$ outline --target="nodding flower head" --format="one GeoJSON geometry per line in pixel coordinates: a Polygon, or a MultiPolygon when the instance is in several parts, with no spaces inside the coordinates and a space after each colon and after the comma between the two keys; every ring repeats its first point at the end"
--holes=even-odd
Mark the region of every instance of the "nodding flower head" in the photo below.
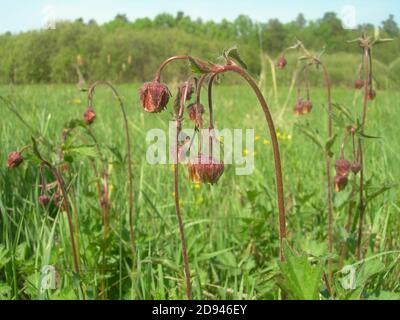
{"type": "Polygon", "coordinates": [[[360,79],[357,79],[354,83],[355,88],[357,89],[361,89],[363,88],[365,83],[364,80],[360,79]]]}
{"type": "Polygon", "coordinates": [[[95,121],[96,115],[96,114],[93,108],[92,107],[88,107],[85,112],[84,115],[84,121],[86,125],[90,125],[95,121]]]}
{"type": "Polygon", "coordinates": [[[51,200],[49,196],[45,195],[41,195],[38,200],[38,201],[41,206],[45,207],[49,204],[51,200]]]}
{"type": "Polygon", "coordinates": [[[24,160],[20,152],[14,151],[15,152],[11,152],[8,156],[7,162],[8,164],[8,168],[13,169],[19,166],[23,161],[24,160]]]}
{"type": "Polygon", "coordinates": [[[158,81],[149,82],[144,84],[140,90],[140,97],[142,105],[146,112],[153,113],[159,113],[163,111],[166,107],[169,101],[171,95],[169,90],[167,86],[163,84],[158,81]]]}
{"type": "Polygon", "coordinates": [[[313,105],[312,105],[311,101],[307,100],[299,99],[296,104],[294,110],[294,114],[298,116],[304,115],[310,113],[312,109],[313,105]]]}
{"type": "Polygon", "coordinates": [[[204,106],[202,104],[198,103],[195,103],[191,104],[187,107],[189,118],[195,125],[200,125],[200,123],[202,120],[202,115],[204,114],[205,110],[204,106]]]}
{"type": "Polygon", "coordinates": [[[277,64],[277,68],[282,70],[283,69],[286,67],[287,63],[287,61],[284,56],[281,56],[278,60],[277,64]]]}
{"type": "Polygon", "coordinates": [[[351,166],[351,171],[356,175],[361,171],[362,167],[361,163],[359,162],[354,162],[351,166]]]}
{"type": "Polygon", "coordinates": [[[311,102],[312,101],[306,100],[302,102],[302,114],[307,114],[311,112],[313,106],[311,102]]]}
{"type": "Polygon", "coordinates": [[[339,192],[343,191],[346,187],[348,183],[348,179],[347,176],[341,176],[337,175],[339,176],[335,176],[334,181],[334,188],[335,192],[339,192]]]}
{"type": "Polygon", "coordinates": [[[337,160],[335,164],[336,175],[338,176],[347,177],[349,174],[351,167],[351,163],[348,161],[344,159],[339,159],[341,160],[337,160]]]}
{"type": "Polygon", "coordinates": [[[202,155],[198,155],[198,156],[191,159],[188,164],[189,178],[191,182],[196,183],[208,183],[213,185],[217,183],[224,171],[224,166],[223,162],[217,160],[211,157],[207,157],[202,155]]]}
{"type": "Polygon", "coordinates": [[[368,95],[369,100],[374,100],[376,97],[376,91],[374,89],[370,89],[368,95]]]}

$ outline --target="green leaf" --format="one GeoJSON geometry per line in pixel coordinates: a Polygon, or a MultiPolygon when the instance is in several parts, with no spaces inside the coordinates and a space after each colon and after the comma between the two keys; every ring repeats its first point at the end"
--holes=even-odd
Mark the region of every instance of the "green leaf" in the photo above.
{"type": "Polygon", "coordinates": [[[325,150],[327,153],[331,153],[332,146],[333,146],[336,140],[337,136],[337,134],[334,135],[334,136],[329,139],[328,140],[325,145],[325,150]]]}
{"type": "Polygon", "coordinates": [[[206,74],[211,72],[212,70],[212,64],[209,63],[196,58],[190,57],[189,56],[189,61],[191,68],[192,72],[196,74],[206,74]]]}
{"type": "Polygon", "coordinates": [[[279,285],[288,293],[291,299],[302,300],[319,300],[319,289],[321,282],[323,271],[323,266],[319,264],[313,266],[308,260],[307,256],[297,256],[289,247],[285,242],[284,248],[285,262],[280,262],[279,265],[282,275],[282,280],[279,285]]]}
{"type": "Polygon", "coordinates": [[[325,150],[325,148],[319,137],[315,132],[308,128],[303,125],[296,124],[298,125],[296,125],[302,133],[310,139],[318,146],[322,149],[320,150],[325,150]]]}
{"type": "Polygon", "coordinates": [[[248,69],[247,65],[243,60],[236,46],[233,47],[224,52],[224,56],[229,60],[230,57],[240,64],[244,69],[248,69]]]}

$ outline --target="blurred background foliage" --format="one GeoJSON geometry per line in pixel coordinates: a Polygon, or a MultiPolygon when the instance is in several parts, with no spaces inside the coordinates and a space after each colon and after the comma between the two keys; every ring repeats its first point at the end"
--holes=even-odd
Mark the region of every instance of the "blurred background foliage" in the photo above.
{"type": "MultiPolygon", "coordinates": [[[[55,30],[39,30],[15,34],[7,33],[0,35],[0,83],[24,84],[39,83],[77,83],[81,74],[86,81],[105,79],[116,82],[142,82],[151,78],[158,64],[168,56],[179,54],[190,54],[216,61],[224,48],[238,45],[243,56],[247,63],[252,74],[256,76],[263,72],[262,67],[266,55],[274,59],[281,54],[284,49],[294,44],[296,38],[302,40],[308,48],[318,52],[326,46],[326,58],[335,85],[353,85],[354,77],[348,78],[349,70],[356,72],[361,60],[361,54],[354,45],[349,45],[347,41],[358,36],[363,29],[372,33],[376,32],[374,25],[360,25],[357,30],[343,29],[341,21],[335,13],[329,12],[316,21],[307,21],[303,14],[299,14],[296,20],[288,23],[282,23],[277,19],[272,19],[265,23],[256,23],[246,16],[242,15],[232,21],[223,20],[219,22],[194,20],[179,11],[175,16],[168,14],[160,14],[153,19],[145,18],[129,21],[126,15],[118,15],[110,22],[100,25],[93,20],[86,22],[81,19],[74,21],[59,21],[55,30]]],[[[379,50],[374,57],[379,66],[375,71],[377,86],[397,85],[399,81],[400,62],[398,58],[400,53],[399,28],[392,15],[379,26],[380,37],[391,37],[396,40],[385,46],[385,50],[379,50]]],[[[185,65],[169,69],[166,80],[177,79],[185,65]]],[[[289,84],[292,76],[278,74],[279,80],[289,84]]],[[[317,86],[320,81],[320,76],[314,76],[311,81],[317,86]]],[[[295,61],[292,65],[294,71],[295,61]]]]}

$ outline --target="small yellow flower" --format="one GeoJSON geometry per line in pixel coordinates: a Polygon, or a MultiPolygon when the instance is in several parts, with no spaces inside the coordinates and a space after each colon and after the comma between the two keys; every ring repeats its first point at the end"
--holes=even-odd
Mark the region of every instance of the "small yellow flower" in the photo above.
{"type": "Polygon", "coordinates": [[[175,172],[175,165],[171,165],[171,171],[174,172],[175,172]]]}
{"type": "Polygon", "coordinates": [[[270,143],[270,141],[266,139],[265,139],[263,143],[265,144],[263,145],[269,145],[270,143]]]}
{"type": "Polygon", "coordinates": [[[193,189],[200,189],[201,188],[201,184],[199,183],[194,183],[192,186],[193,189]]]}
{"type": "Polygon", "coordinates": [[[258,135],[256,136],[255,137],[255,141],[259,141],[261,138],[262,137],[258,135]]]}
{"type": "Polygon", "coordinates": [[[243,152],[243,153],[245,156],[249,154],[249,152],[246,148],[243,152]]]}
{"type": "Polygon", "coordinates": [[[287,137],[288,140],[292,140],[292,135],[289,134],[287,137]]]}
{"type": "Polygon", "coordinates": [[[174,191],[172,194],[172,197],[175,197],[176,195],[176,193],[174,191]]]}
{"type": "Polygon", "coordinates": [[[222,143],[224,142],[224,136],[221,136],[217,138],[218,141],[222,143]]]}

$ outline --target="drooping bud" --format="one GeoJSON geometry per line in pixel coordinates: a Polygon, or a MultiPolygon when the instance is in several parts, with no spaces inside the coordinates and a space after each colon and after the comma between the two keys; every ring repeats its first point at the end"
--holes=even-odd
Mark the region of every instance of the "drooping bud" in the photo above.
{"type": "Polygon", "coordinates": [[[369,100],[374,100],[376,97],[376,91],[374,89],[370,89],[368,95],[369,100]]]}
{"type": "Polygon", "coordinates": [[[343,191],[346,187],[348,183],[348,179],[347,176],[335,176],[334,181],[334,188],[335,192],[339,192],[343,191]]]}
{"type": "Polygon", "coordinates": [[[201,126],[202,122],[202,115],[204,114],[205,110],[204,106],[202,104],[198,103],[194,103],[192,104],[191,104],[187,107],[189,118],[196,126],[201,126]]]}
{"type": "Polygon", "coordinates": [[[361,171],[362,167],[361,163],[359,162],[354,162],[351,166],[351,171],[356,175],[361,171]]]}
{"type": "Polygon", "coordinates": [[[277,64],[277,68],[282,70],[283,69],[286,67],[287,63],[287,61],[284,56],[281,56],[278,60],[277,64]]]}
{"type": "Polygon", "coordinates": [[[93,108],[92,107],[88,107],[85,112],[84,115],[84,121],[86,125],[90,125],[95,121],[96,115],[96,114],[93,108]]]}
{"type": "Polygon", "coordinates": [[[224,166],[223,162],[219,161],[215,158],[202,156],[203,155],[199,155],[193,158],[189,161],[188,166],[189,178],[191,182],[196,183],[208,183],[213,185],[217,183],[224,171],[224,166]]]}
{"type": "Polygon", "coordinates": [[[349,174],[351,166],[351,163],[348,161],[344,159],[339,159],[341,160],[337,160],[335,164],[335,168],[337,176],[340,176],[347,177],[349,174]]]}
{"type": "Polygon", "coordinates": [[[53,197],[53,202],[56,207],[61,208],[63,205],[62,201],[62,197],[60,193],[58,192],[56,192],[53,197]]]}
{"type": "Polygon", "coordinates": [[[13,169],[19,166],[23,161],[24,160],[20,152],[18,152],[14,151],[16,152],[11,152],[8,156],[8,161],[7,159],[8,164],[8,168],[13,169]]]}
{"type": "Polygon", "coordinates": [[[153,113],[159,113],[163,111],[166,107],[169,101],[170,96],[170,92],[167,86],[157,81],[152,81],[154,82],[149,82],[144,84],[140,90],[140,97],[142,105],[146,112],[153,113]]]}
{"type": "Polygon", "coordinates": [[[49,204],[51,200],[49,196],[45,195],[41,195],[38,200],[38,201],[41,206],[45,207],[49,204]]]}
{"type": "Polygon", "coordinates": [[[354,83],[355,88],[357,89],[361,89],[363,88],[365,83],[364,80],[360,79],[357,79],[354,83]]]}

